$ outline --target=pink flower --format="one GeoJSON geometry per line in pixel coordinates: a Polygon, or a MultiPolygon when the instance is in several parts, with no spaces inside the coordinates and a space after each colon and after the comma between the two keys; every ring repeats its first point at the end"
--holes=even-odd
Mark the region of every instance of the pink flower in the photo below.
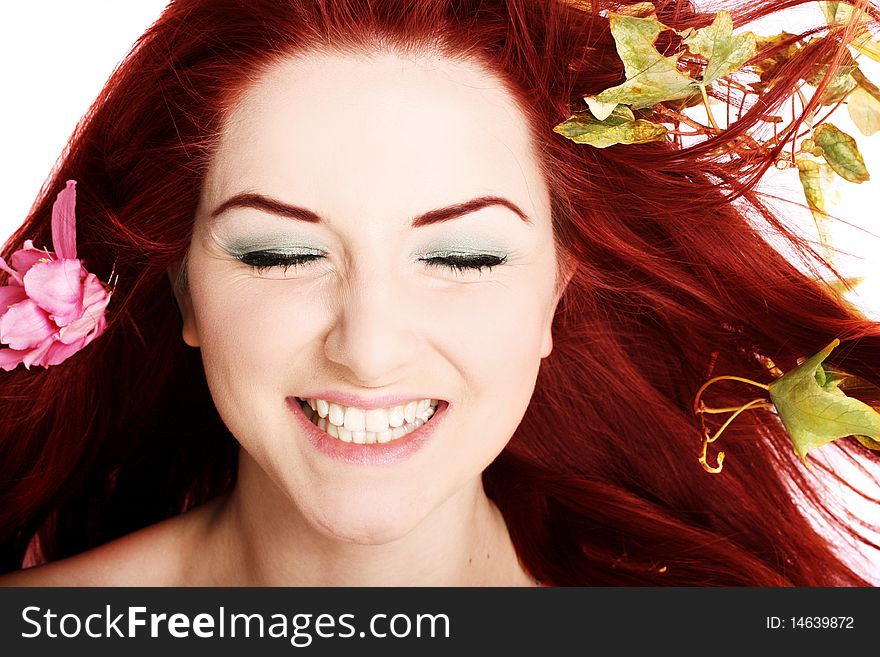
{"type": "Polygon", "coordinates": [[[76,255],[75,208],[75,181],[70,180],[57,197],[52,214],[52,238],[55,252],[34,248],[32,240],[26,240],[22,248],[11,255],[11,266],[0,257],[0,268],[10,274],[8,284],[0,287],[0,342],[9,347],[0,349],[0,367],[8,371],[23,363],[28,370],[31,365],[49,366],[61,363],[100,335],[106,327],[105,310],[111,294],[94,274],[87,272],[76,255]]]}

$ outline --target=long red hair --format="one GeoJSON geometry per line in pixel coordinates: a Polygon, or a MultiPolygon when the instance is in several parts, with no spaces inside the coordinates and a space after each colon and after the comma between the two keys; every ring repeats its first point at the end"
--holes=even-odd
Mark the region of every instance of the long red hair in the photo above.
{"type": "MultiPolygon", "coordinates": [[[[518,553],[533,576],[552,585],[867,585],[809,520],[810,512],[861,542],[858,519],[842,512],[824,495],[819,474],[803,469],[776,415],[765,409],[743,413],[723,436],[727,457],[722,474],[710,475],[696,462],[702,435],[691,403],[708,370],[770,381],[760,355],[787,369],[839,336],[842,342],[827,362],[880,386],[880,326],[856,313],[815,277],[830,270],[810,245],[770,210],[753,187],[773,158],[751,166],[716,157],[706,143],[682,149],[665,142],[598,149],[572,143],[551,130],[569,115],[571,101],[621,82],[623,73],[600,1],[550,0],[174,0],[117,69],[79,127],[29,216],[3,250],[6,258],[27,238],[48,246],[52,199],[68,178],[78,180],[78,251],[90,270],[106,280],[112,269],[119,275],[104,335],[61,365],[0,374],[0,571],[20,568],[29,544],[46,561],[72,555],[205,502],[235,484],[238,446],[214,409],[197,351],[185,346],[168,272],[187,252],[200,185],[224,117],[248,83],[277,58],[312,49],[434,48],[449,56],[475,58],[505,82],[530,124],[552,196],[558,250],[579,262],[554,319],[554,352],[543,361],[532,401],[508,447],[484,473],[484,485],[503,513],[518,553]],[[776,231],[817,276],[807,276],[766,242],[755,225],[763,221],[776,231]]],[[[786,99],[794,82],[835,45],[804,51],[764,99],[715,142],[745,134],[786,99]]],[[[675,29],[705,26],[713,18],[686,1],[656,0],[658,18],[675,29]]],[[[737,25],[807,0],[727,3],[737,25]]],[[[878,456],[850,438],[827,445],[877,473],[878,456]]],[[[719,385],[715,405],[742,403],[741,388],[719,385]]],[[[880,18],[876,0],[865,8],[880,18]]]]}

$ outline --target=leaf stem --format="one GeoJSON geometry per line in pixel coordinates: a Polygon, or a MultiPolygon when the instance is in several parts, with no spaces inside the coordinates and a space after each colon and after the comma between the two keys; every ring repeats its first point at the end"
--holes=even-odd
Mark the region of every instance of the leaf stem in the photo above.
{"type": "Polygon", "coordinates": [[[712,437],[707,437],[705,442],[714,442],[723,432],[737,416],[746,410],[753,408],[760,404],[764,407],[772,405],[768,403],[768,400],[764,398],[756,398],[739,407],[736,408],[734,413],[729,417],[715,433],[712,437]]]}
{"type": "MultiPolygon", "coordinates": [[[[713,414],[736,411],[742,407],[736,406],[732,407],[716,408],[708,407],[702,404],[698,412],[704,413],[713,414]]],[[[760,406],[755,406],[752,408],[773,408],[774,406],[770,401],[760,406]]]]}
{"type": "Polygon", "coordinates": [[[711,385],[722,380],[733,380],[743,382],[769,391],[769,386],[746,378],[729,375],[720,375],[712,378],[705,382],[698,390],[694,399],[693,410],[695,414],[699,412],[701,394],[711,385]]]}
{"type": "Polygon", "coordinates": [[[715,474],[720,473],[723,467],[724,451],[719,451],[716,458],[717,466],[711,466],[708,464],[707,457],[708,444],[717,440],[723,432],[738,415],[751,408],[766,407],[772,404],[768,404],[766,399],[762,398],[756,398],[737,408],[735,411],[716,432],[713,436],[708,436],[708,431],[704,435],[700,454],[698,460],[705,470],[710,473],[715,474]]]}
{"type": "Polygon", "coordinates": [[[721,129],[716,122],[710,106],[708,97],[704,83],[699,85],[699,86],[705,108],[707,113],[707,117],[712,127],[716,132],[720,133],[721,129]]]}

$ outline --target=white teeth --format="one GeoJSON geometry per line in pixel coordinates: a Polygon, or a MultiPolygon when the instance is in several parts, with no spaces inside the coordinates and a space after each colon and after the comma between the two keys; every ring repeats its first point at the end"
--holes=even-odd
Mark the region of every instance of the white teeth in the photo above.
{"type": "Polygon", "coordinates": [[[413,401],[405,405],[404,410],[404,417],[406,422],[412,422],[415,417],[418,403],[413,401]]]}
{"type": "Polygon", "coordinates": [[[366,428],[365,419],[365,415],[363,411],[359,409],[351,407],[345,408],[344,419],[344,427],[352,431],[364,431],[366,428]]]}
{"type": "Polygon", "coordinates": [[[328,420],[330,422],[338,427],[343,426],[343,420],[345,411],[343,407],[334,403],[329,403],[329,409],[328,420]]]}
{"type": "Polygon", "coordinates": [[[391,428],[402,426],[405,420],[404,415],[404,406],[394,406],[390,411],[388,417],[388,422],[391,428]]]}
{"type": "Polygon", "coordinates": [[[388,416],[388,412],[384,409],[372,409],[365,412],[365,420],[366,430],[378,433],[387,430],[389,425],[388,416]]]}
{"type": "Polygon", "coordinates": [[[342,441],[358,444],[386,443],[402,437],[424,425],[435,413],[439,401],[426,399],[392,407],[388,409],[371,409],[366,411],[356,408],[342,406],[322,400],[300,400],[301,407],[307,418],[329,435],[342,441]]]}

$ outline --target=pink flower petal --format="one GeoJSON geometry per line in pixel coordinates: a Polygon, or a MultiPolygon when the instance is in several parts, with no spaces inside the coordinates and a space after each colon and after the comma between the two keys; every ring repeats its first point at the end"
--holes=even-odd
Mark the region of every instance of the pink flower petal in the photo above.
{"type": "Polygon", "coordinates": [[[11,285],[7,286],[0,286],[0,315],[6,312],[7,308],[27,298],[24,288],[17,285],[11,285]]]}
{"type": "Polygon", "coordinates": [[[27,299],[10,307],[0,318],[0,341],[13,349],[30,349],[38,346],[46,339],[54,335],[57,327],[49,319],[46,313],[32,299],[27,299]]]}
{"type": "Polygon", "coordinates": [[[65,326],[82,314],[82,279],[86,274],[79,260],[64,259],[35,265],[24,276],[24,287],[29,297],[46,310],[59,326],[65,326]]]}
{"type": "Polygon", "coordinates": [[[75,220],[76,184],[75,180],[68,180],[65,189],[59,193],[53,206],[52,217],[52,237],[54,249],[57,256],[62,259],[76,259],[76,235],[75,220]]]}
{"type": "Polygon", "coordinates": [[[106,324],[104,313],[106,307],[110,300],[110,296],[97,277],[89,272],[83,284],[84,292],[82,315],[63,328],[59,333],[59,340],[65,343],[71,343],[87,335],[89,342],[102,332],[106,324]]]}
{"type": "Polygon", "coordinates": [[[52,341],[49,347],[36,364],[46,367],[59,364],[82,349],[90,340],[83,338],[81,340],[68,344],[57,341],[52,341]]]}
{"type": "Polygon", "coordinates": [[[28,370],[32,364],[42,365],[44,357],[51,347],[54,341],[52,337],[49,337],[40,344],[37,347],[26,352],[22,359],[22,362],[28,370]]]}
{"type": "Polygon", "coordinates": [[[0,349],[0,367],[8,372],[13,370],[20,365],[19,364],[24,362],[23,359],[27,353],[26,351],[20,351],[17,349],[0,349]]]}
{"type": "Polygon", "coordinates": [[[30,268],[41,261],[48,262],[56,259],[55,254],[46,250],[34,248],[32,240],[26,240],[22,249],[17,250],[12,254],[11,263],[22,278],[30,268]]]}

